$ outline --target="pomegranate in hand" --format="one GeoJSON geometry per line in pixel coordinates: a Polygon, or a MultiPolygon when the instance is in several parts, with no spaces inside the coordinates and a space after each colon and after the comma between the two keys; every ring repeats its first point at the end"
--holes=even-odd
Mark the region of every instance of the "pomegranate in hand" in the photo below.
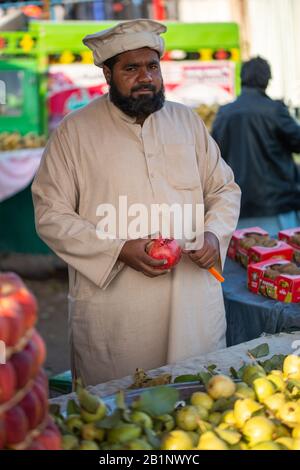
{"type": "Polygon", "coordinates": [[[174,266],[180,261],[182,249],[174,239],[169,239],[157,238],[159,239],[152,240],[147,246],[146,250],[149,256],[155,259],[159,260],[163,259],[168,260],[166,264],[156,268],[164,270],[169,269],[174,266]]]}

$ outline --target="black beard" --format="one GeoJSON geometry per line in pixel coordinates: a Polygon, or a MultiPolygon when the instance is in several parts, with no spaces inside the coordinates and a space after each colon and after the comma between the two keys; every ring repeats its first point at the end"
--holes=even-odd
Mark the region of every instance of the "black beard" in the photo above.
{"type": "Polygon", "coordinates": [[[163,84],[160,90],[157,93],[154,86],[150,84],[137,86],[132,89],[131,92],[137,91],[142,88],[144,89],[147,88],[153,92],[153,96],[141,96],[138,98],[134,98],[131,96],[127,97],[120,93],[112,77],[111,79],[109,94],[111,101],[122,111],[126,114],[131,117],[140,118],[146,118],[151,114],[159,110],[163,107],[165,99],[164,90],[163,84]]]}

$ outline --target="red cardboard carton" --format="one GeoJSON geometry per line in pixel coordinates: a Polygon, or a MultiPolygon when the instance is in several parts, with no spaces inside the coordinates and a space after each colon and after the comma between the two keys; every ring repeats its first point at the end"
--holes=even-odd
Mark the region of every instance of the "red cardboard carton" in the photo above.
{"type": "Polygon", "coordinates": [[[268,234],[269,233],[257,226],[254,227],[251,227],[243,229],[239,229],[234,232],[230,242],[227,254],[228,257],[235,260],[240,243],[240,241],[252,234],[264,236],[268,236],[268,234]]]}
{"type": "Polygon", "coordinates": [[[286,243],[282,241],[276,241],[276,245],[272,247],[258,246],[254,246],[248,249],[248,264],[257,263],[269,259],[284,259],[290,261],[293,259],[293,253],[294,251],[292,247],[286,243]]]}
{"type": "Polygon", "coordinates": [[[283,241],[287,243],[294,248],[294,260],[295,262],[300,264],[300,227],[295,227],[297,228],[294,228],[283,230],[278,233],[278,238],[283,241]]]}
{"type": "Polygon", "coordinates": [[[247,269],[248,271],[248,287],[251,292],[269,297],[276,300],[289,303],[292,302],[300,302],[300,268],[286,260],[278,260],[269,260],[249,265],[247,269]]]}

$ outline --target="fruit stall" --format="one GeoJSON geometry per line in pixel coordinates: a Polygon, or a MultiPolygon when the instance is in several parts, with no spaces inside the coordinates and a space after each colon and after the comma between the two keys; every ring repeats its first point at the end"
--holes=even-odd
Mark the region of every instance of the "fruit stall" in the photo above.
{"type": "Polygon", "coordinates": [[[20,450],[24,449],[39,450],[44,449],[55,450],[61,448],[61,439],[60,432],[49,414],[48,397],[48,379],[42,367],[46,356],[46,348],[43,340],[35,329],[37,318],[37,304],[35,299],[18,276],[12,273],[0,274],[0,448],[20,450]]]}
{"type": "Polygon", "coordinates": [[[62,446],[67,449],[78,448],[112,450],[192,450],[300,450],[300,411],[299,407],[300,385],[300,358],[296,355],[300,337],[300,332],[293,334],[283,334],[264,337],[216,352],[193,358],[148,372],[138,369],[134,375],[89,388],[88,394],[79,384],[77,392],[50,400],[55,421],[62,433],[62,446]],[[94,413],[94,418],[85,416],[88,409],[94,413]]]}
{"type": "MultiPolygon", "coordinates": [[[[93,98],[106,92],[107,86],[100,69],[94,66],[91,52],[82,43],[82,38],[87,34],[112,26],[112,22],[66,22],[60,23],[31,21],[27,31],[0,32],[0,83],[6,83],[6,101],[0,99],[0,173],[2,177],[0,196],[0,218],[4,221],[0,241],[0,251],[12,251],[26,253],[49,253],[48,249],[38,238],[35,231],[30,189],[30,183],[38,165],[46,139],[51,131],[67,113],[86,104],[93,98]],[[26,227],[26,234],[20,235],[19,226],[26,227]],[[19,218],[11,218],[11,213],[17,213],[19,218]]],[[[240,57],[238,25],[231,23],[189,23],[170,23],[165,37],[167,50],[162,63],[167,98],[184,103],[195,108],[210,127],[218,105],[232,100],[239,91],[239,79],[240,57]]]]}
{"type": "Polygon", "coordinates": [[[80,381],[75,382],[76,393],[48,400],[48,380],[42,368],[46,353],[44,342],[35,329],[38,313],[38,307],[35,299],[18,276],[12,273],[0,273],[0,449],[19,450],[157,450],[300,450],[300,360],[299,354],[300,333],[264,337],[223,350],[192,358],[148,372],[138,369],[132,376],[91,387],[87,390],[80,381]]]}

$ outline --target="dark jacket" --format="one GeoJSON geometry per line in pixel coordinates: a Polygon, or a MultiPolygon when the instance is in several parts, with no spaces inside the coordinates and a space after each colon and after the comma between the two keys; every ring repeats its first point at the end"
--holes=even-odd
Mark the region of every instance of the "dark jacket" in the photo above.
{"type": "Polygon", "coordinates": [[[300,127],[290,115],[285,105],[280,101],[275,101],[269,98],[265,93],[257,89],[244,87],[239,97],[233,102],[220,108],[213,126],[212,134],[221,149],[222,156],[234,171],[236,181],[242,189],[241,217],[266,216],[271,216],[293,210],[300,210],[300,175],[299,170],[292,157],[292,152],[300,152],[300,127]]]}

